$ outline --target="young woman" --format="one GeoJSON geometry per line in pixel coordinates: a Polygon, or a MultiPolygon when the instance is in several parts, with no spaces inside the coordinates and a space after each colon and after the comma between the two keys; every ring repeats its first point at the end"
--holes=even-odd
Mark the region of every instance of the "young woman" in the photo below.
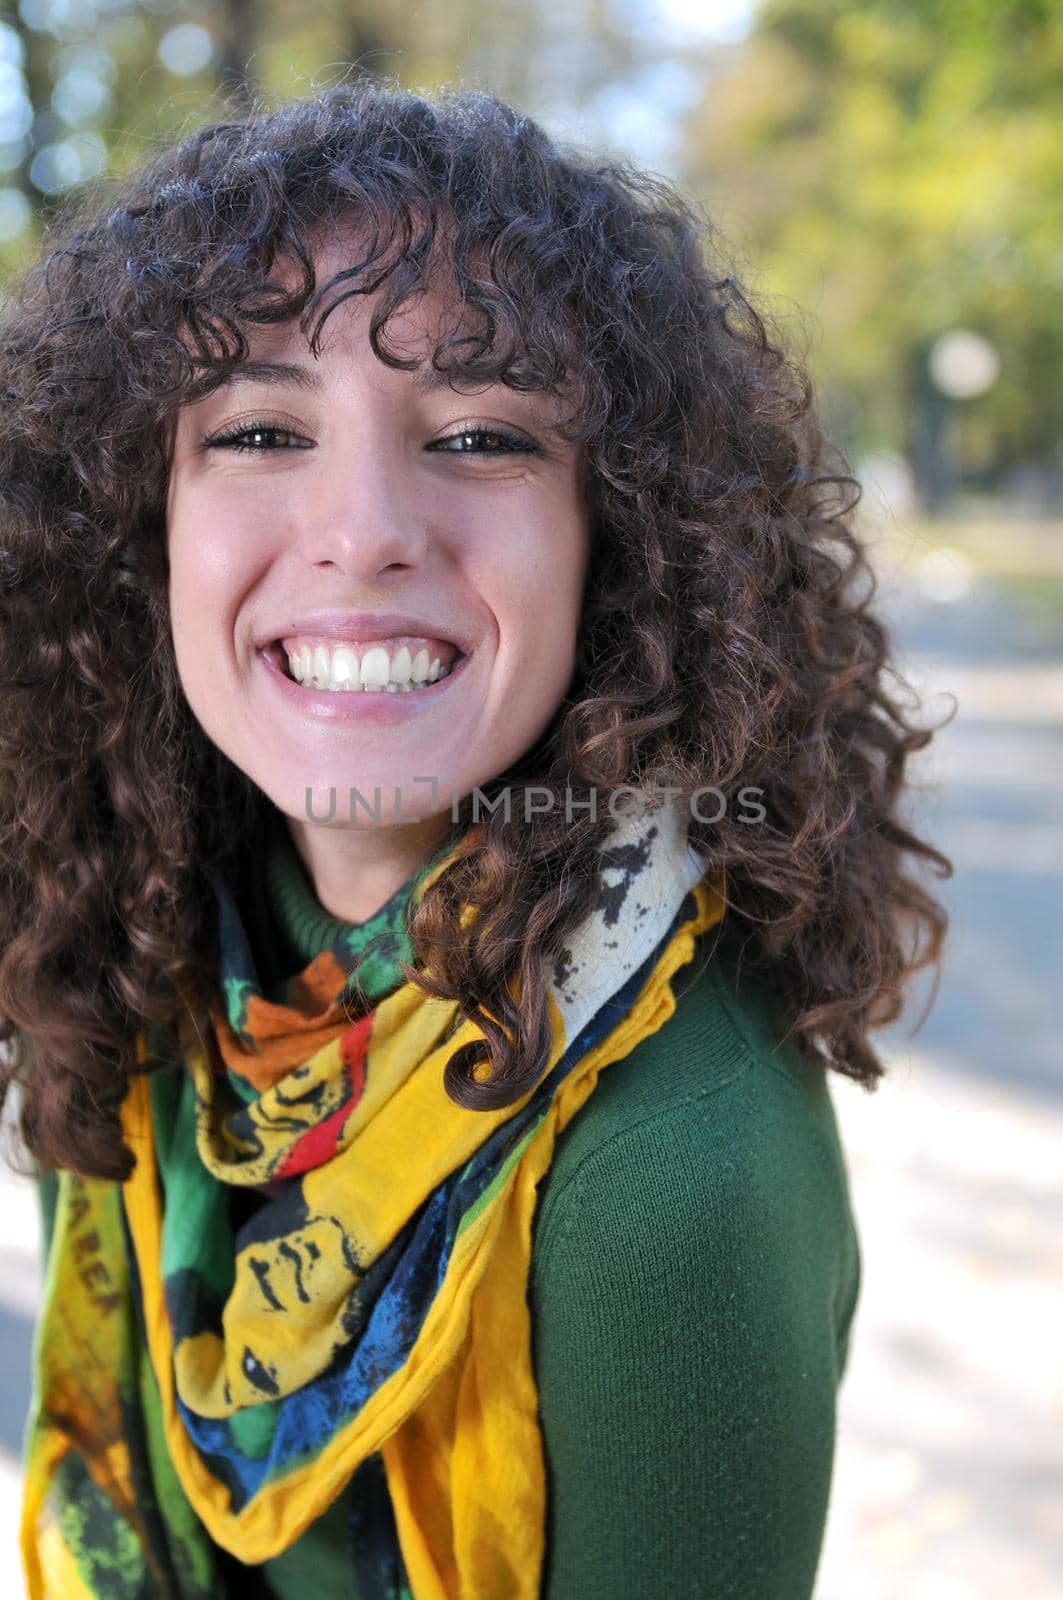
{"type": "Polygon", "coordinates": [[[829,1500],[836,1402],[859,1285],[860,1257],[826,1073],[833,1068],[873,1089],[883,1069],[867,1034],[899,1014],[908,975],[940,957],[946,919],[907,858],[950,866],[901,820],[906,758],[928,741],[888,692],[888,637],[853,584],[869,572],[803,377],[726,271],[712,229],[661,179],[563,147],[490,94],[361,84],[203,128],[61,220],[3,312],[0,969],[7,1066],[44,1202],[47,1267],[29,1428],[22,1549],[31,1597],[359,1596],[359,1600],[670,1600],[677,1595],[797,1600],[811,1592],[829,1500]]]}

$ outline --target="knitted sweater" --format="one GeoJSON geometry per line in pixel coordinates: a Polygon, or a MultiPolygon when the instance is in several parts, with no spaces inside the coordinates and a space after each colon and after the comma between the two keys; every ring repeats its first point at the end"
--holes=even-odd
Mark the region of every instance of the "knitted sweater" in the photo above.
{"type": "MultiPolygon", "coordinates": [[[[603,1071],[595,1090],[559,1138],[541,1186],[534,1224],[529,1299],[547,1478],[547,1525],[542,1600],[806,1600],[811,1594],[825,1526],[834,1449],[835,1408],[860,1281],[861,1261],[844,1160],[826,1074],[790,1042],[776,1049],[782,1031],[771,992],[737,972],[735,932],[726,930],[707,960],[713,929],[673,982],[677,1010],[660,1030],[603,1071]]],[[[283,837],[270,851],[257,913],[261,948],[304,963],[334,938],[338,924],[318,904],[300,861],[283,837]]],[[[353,1600],[342,1499],[283,1556],[265,1564],[264,1575],[277,1600],[353,1600]]]]}
{"type": "MultiPolygon", "coordinates": [[[[790,1042],[775,1048],[783,1029],[771,991],[737,970],[735,929],[727,922],[701,939],[694,960],[673,979],[677,1011],[657,1032],[603,1071],[594,1092],[557,1139],[551,1165],[540,1183],[528,1291],[547,1480],[547,1518],[542,1600],[809,1600],[825,1527],[834,1450],[835,1409],[861,1277],[861,1255],[827,1076],[790,1042]]],[[[363,933],[398,927],[412,880],[366,925],[340,925],[322,908],[285,830],[272,842],[242,906],[262,973],[296,971],[347,927],[355,944],[363,933]]],[[[347,1548],[347,1510],[343,1495],[287,1552],[254,1570],[220,1555],[229,1591],[243,1600],[357,1600],[347,1548]]],[[[42,1184],[47,1242],[51,1195],[42,1184]]]]}

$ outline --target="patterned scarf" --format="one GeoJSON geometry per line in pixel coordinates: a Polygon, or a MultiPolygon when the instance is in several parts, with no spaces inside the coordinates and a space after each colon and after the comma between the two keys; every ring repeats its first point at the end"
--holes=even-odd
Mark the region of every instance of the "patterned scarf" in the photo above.
{"type": "Polygon", "coordinates": [[[404,914],[448,860],[452,844],[361,930],[334,923],[335,939],[293,976],[263,983],[231,888],[217,878],[220,980],[206,1039],[185,1018],[176,1042],[148,1026],[138,1035],[138,1058],[154,1071],[133,1078],[122,1109],[123,1132],[138,1161],[125,1185],[61,1172],[36,1350],[35,1390],[29,1425],[21,1544],[30,1600],[192,1600],[224,1594],[228,1555],[252,1567],[285,1552],[344,1493],[354,1587],[361,1600],[537,1600],[545,1549],[545,1470],[532,1359],[527,1289],[536,1194],[558,1136],[594,1089],[600,1072],[661,1026],[676,1008],[669,981],[724,912],[724,879],[691,849],[675,806],[620,819],[603,852],[597,896],[548,988],[553,1044],[540,1082],[516,1103],[488,1113],[456,1107],[442,1087],[447,1061],[483,1033],[456,1008],[394,978],[396,953],[411,961],[404,914]],[[359,957],[360,1006],[352,1005],[351,966],[359,957]],[[370,934],[382,951],[377,971],[363,951],[370,934]]]}

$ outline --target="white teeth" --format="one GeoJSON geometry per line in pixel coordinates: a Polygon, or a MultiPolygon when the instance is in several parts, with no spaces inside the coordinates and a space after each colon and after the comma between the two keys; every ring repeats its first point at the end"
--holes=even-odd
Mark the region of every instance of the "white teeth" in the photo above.
{"type": "Polygon", "coordinates": [[[348,647],[342,646],[333,651],[330,676],[333,684],[339,687],[356,687],[360,681],[360,672],[357,654],[348,647]]]}
{"type": "Polygon", "coordinates": [[[412,662],[409,648],[403,644],[391,660],[390,669],[390,678],[396,685],[410,681],[412,674],[412,662]]]}
{"type": "Polygon", "coordinates": [[[444,666],[439,658],[430,659],[428,649],[422,646],[412,658],[409,648],[404,644],[390,658],[386,646],[373,646],[367,649],[360,663],[356,650],[340,645],[332,653],[325,644],[313,647],[305,645],[287,656],[291,676],[304,686],[328,691],[411,692],[420,687],[434,683],[449,675],[453,665],[444,666]]]}
{"type": "Polygon", "coordinates": [[[361,683],[363,688],[385,688],[389,677],[389,658],[387,650],[381,646],[373,646],[364,655],[361,665],[361,683]]]}

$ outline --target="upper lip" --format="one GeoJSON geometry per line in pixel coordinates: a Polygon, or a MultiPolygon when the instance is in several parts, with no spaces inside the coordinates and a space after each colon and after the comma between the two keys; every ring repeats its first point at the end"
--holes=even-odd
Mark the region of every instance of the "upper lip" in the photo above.
{"type": "Polygon", "coordinates": [[[463,629],[442,622],[406,613],[373,613],[327,608],[319,611],[301,614],[275,626],[258,640],[258,647],[263,648],[287,636],[305,634],[360,641],[377,640],[406,635],[436,639],[453,644],[465,655],[474,647],[463,629]]]}

